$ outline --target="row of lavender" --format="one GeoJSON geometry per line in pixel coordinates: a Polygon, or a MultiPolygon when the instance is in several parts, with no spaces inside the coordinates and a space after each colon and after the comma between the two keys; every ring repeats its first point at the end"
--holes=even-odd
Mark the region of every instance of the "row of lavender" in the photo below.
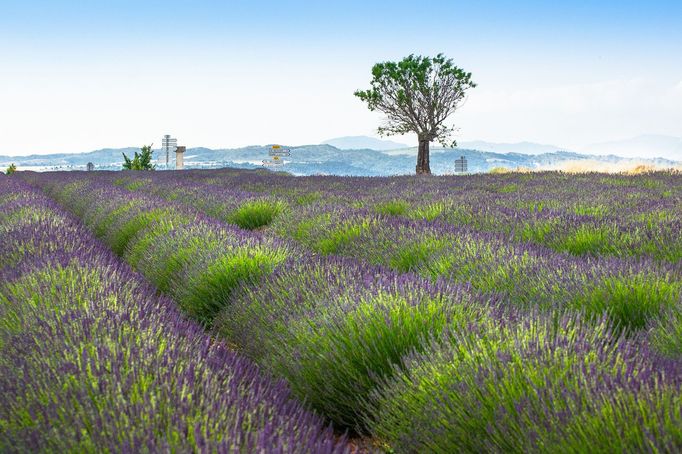
{"type": "MultiPolygon", "coordinates": [[[[215,172],[205,174],[198,172],[190,174],[190,179],[204,178],[202,182],[188,181],[174,173],[135,175],[108,174],[109,180],[130,190],[137,190],[196,207],[211,216],[248,228],[267,226],[275,238],[291,238],[315,253],[349,256],[376,265],[387,266],[399,272],[414,272],[431,279],[443,278],[469,284],[478,291],[499,293],[518,306],[577,310],[599,317],[606,311],[620,329],[631,331],[649,328],[652,320],[666,320],[666,325],[654,325],[655,335],[661,347],[673,355],[682,353],[682,340],[675,336],[681,331],[679,307],[682,296],[682,261],[674,260],[675,242],[680,243],[680,219],[673,205],[679,202],[679,197],[668,197],[657,203],[656,210],[664,210],[677,219],[672,223],[652,223],[653,228],[661,228],[647,247],[656,252],[637,258],[576,257],[509,237],[506,232],[491,232],[493,227],[481,229],[476,222],[452,222],[428,212],[429,207],[440,210],[453,209],[455,202],[430,202],[421,212],[422,219],[413,220],[400,211],[397,202],[382,202],[376,194],[394,186],[398,179],[368,179],[365,190],[371,195],[348,197],[366,208],[353,207],[340,201],[338,188],[345,184],[350,192],[358,189],[342,179],[330,179],[327,195],[333,193],[332,201],[299,205],[287,200],[281,192],[275,197],[234,189],[226,190],[217,185],[215,172]],[[654,259],[669,255],[671,261],[654,259]]],[[[498,208],[496,215],[486,214],[490,218],[500,217],[500,225],[516,225],[526,235],[533,236],[534,229],[516,214],[505,217],[498,208]]],[[[553,187],[553,180],[563,176],[551,174],[529,182],[536,201],[543,197],[541,189],[553,187]]],[[[677,181],[667,174],[650,176],[652,183],[631,183],[646,186],[672,187],[677,181]],[[657,177],[669,183],[665,186],[657,181],[657,177]]],[[[319,188],[318,180],[272,176],[276,188],[283,186],[286,179],[296,181],[299,187],[312,181],[311,194],[319,188]]],[[[424,185],[433,190],[432,198],[444,198],[446,178],[434,183],[427,179],[424,185]]],[[[573,246],[590,246],[593,237],[574,237],[573,246]]],[[[560,223],[555,216],[552,223],[570,230],[565,216],[560,223]]],[[[255,184],[245,177],[240,184],[253,190],[255,184]]],[[[405,179],[405,185],[413,187],[406,192],[415,192],[414,180],[405,179]]],[[[536,219],[542,218],[549,210],[541,210],[534,213],[536,219]]],[[[250,179],[258,181],[261,175],[245,172],[250,179]]],[[[592,180],[607,178],[628,182],[612,177],[592,176],[592,180]]],[[[494,187],[502,184],[494,178],[488,184],[494,187]]],[[[634,197],[624,196],[620,203],[624,204],[634,197]]],[[[425,199],[428,193],[422,188],[420,198],[425,199]]],[[[586,225],[583,221],[577,231],[584,231],[586,225]]],[[[461,194],[460,188],[447,194],[461,194]]],[[[235,175],[230,171],[222,171],[228,176],[235,175]]],[[[495,206],[491,199],[485,206],[495,206]]],[[[569,201],[557,199],[566,206],[569,201]]]]}
{"type": "Polygon", "coordinates": [[[405,354],[422,346],[430,335],[438,335],[454,316],[462,317],[487,303],[456,287],[435,286],[415,276],[402,276],[380,268],[363,266],[355,262],[313,257],[289,243],[215,221],[187,207],[140,193],[132,193],[98,179],[71,173],[26,176],[71,209],[93,231],[161,290],[171,295],[185,311],[230,341],[277,375],[287,378],[295,392],[341,427],[366,431],[363,403],[383,378],[388,377],[405,354]],[[268,283],[277,286],[281,304],[269,297],[257,298],[254,306],[250,299],[257,288],[269,288],[268,283]],[[290,289],[291,279],[307,282],[301,294],[290,289]],[[373,331],[388,321],[384,331],[373,331]],[[355,323],[367,330],[358,333],[355,323]]]}
{"type": "MultiPolygon", "coordinates": [[[[427,180],[404,177],[384,178],[350,178],[316,177],[295,178],[279,175],[222,170],[189,173],[178,180],[177,175],[169,173],[146,176],[144,181],[132,177],[132,188],[144,188],[165,197],[171,193],[191,203],[200,203],[216,214],[228,217],[232,214],[231,195],[252,198],[265,196],[279,206],[284,202],[293,207],[303,204],[318,203],[363,208],[379,213],[414,219],[436,220],[456,226],[467,225],[480,231],[500,233],[516,241],[528,241],[575,255],[647,256],[671,262],[682,260],[682,240],[678,234],[682,226],[682,176],[678,173],[659,173],[633,176],[571,175],[556,173],[501,175],[477,175],[465,177],[436,177],[427,180]],[[228,188],[230,197],[213,197],[228,188]],[[176,191],[178,181],[182,181],[182,191],[176,191]]],[[[130,177],[122,177],[120,183],[131,184],[130,177]]]]}
{"type": "MultiPolygon", "coordinates": [[[[333,254],[356,258],[371,264],[386,266],[401,272],[412,271],[432,280],[443,279],[470,285],[478,291],[497,294],[516,307],[546,310],[577,311],[598,318],[605,314],[622,330],[629,332],[651,328],[658,338],[668,338],[668,334],[682,331],[679,314],[682,309],[682,263],[657,262],[649,258],[629,259],[596,257],[584,258],[561,253],[536,245],[510,241],[502,235],[476,231],[466,226],[457,227],[439,222],[412,221],[339,206],[322,207],[314,206],[278,218],[271,224],[271,232],[277,236],[290,236],[313,251],[323,254],[333,254]]],[[[682,340],[661,345],[671,355],[682,354],[682,340]]]]}
{"type": "Polygon", "coordinates": [[[596,450],[677,450],[682,444],[682,423],[678,361],[661,358],[640,334],[630,332],[627,338],[612,329],[612,322],[596,314],[589,322],[551,306],[545,311],[522,311],[508,305],[509,299],[486,298],[450,281],[426,279],[410,273],[400,273],[348,259],[312,256],[294,245],[261,233],[244,231],[206,218],[187,206],[111,186],[109,178],[56,174],[27,176],[72,209],[92,229],[191,313],[271,371],[290,380],[294,392],[340,425],[368,433],[396,451],[463,451],[579,451],[589,444],[596,450]]]}
{"type": "Polygon", "coordinates": [[[0,409],[0,451],[5,452],[192,452],[345,452],[344,440],[338,440],[322,420],[293,399],[286,384],[266,377],[253,362],[229,350],[223,343],[213,341],[199,325],[183,316],[169,298],[159,297],[143,278],[118,259],[77,222],[42,194],[14,178],[0,176],[0,388],[3,394],[0,409]]]}

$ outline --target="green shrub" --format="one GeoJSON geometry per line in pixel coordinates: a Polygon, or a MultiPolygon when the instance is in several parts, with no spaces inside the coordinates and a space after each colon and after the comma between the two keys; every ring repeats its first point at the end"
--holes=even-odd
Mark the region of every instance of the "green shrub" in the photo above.
{"type": "Polygon", "coordinates": [[[409,212],[408,217],[415,219],[424,219],[428,221],[432,221],[442,214],[449,208],[451,207],[451,204],[442,201],[420,206],[415,207],[409,212]]]}
{"type": "MultiPolygon", "coordinates": [[[[129,264],[135,268],[139,268],[138,266],[145,256],[151,253],[157,243],[169,242],[169,233],[178,227],[190,223],[190,219],[184,216],[161,216],[156,220],[137,232],[131,239],[128,244],[124,257],[129,264]]],[[[160,284],[154,281],[157,286],[163,290],[160,284]]],[[[146,275],[146,269],[139,269],[146,275]]]]}
{"type": "Polygon", "coordinates": [[[551,233],[556,226],[556,221],[537,221],[530,223],[524,223],[516,235],[518,240],[534,242],[540,244],[544,244],[546,237],[551,234],[551,233]]]}
{"type": "Polygon", "coordinates": [[[617,252],[613,243],[616,232],[603,227],[593,227],[585,225],[581,225],[580,227],[567,236],[560,240],[557,249],[562,251],[566,251],[574,255],[590,255],[609,254],[617,252]]]}
{"type": "Polygon", "coordinates": [[[488,313],[488,305],[481,299],[456,288],[436,289],[428,282],[411,275],[398,279],[398,275],[380,269],[333,259],[318,258],[319,262],[286,266],[260,283],[259,287],[242,287],[234,297],[233,303],[222,312],[214,325],[218,332],[244,348],[245,352],[276,375],[286,378],[295,393],[340,426],[361,432],[366,431],[363,403],[383,379],[394,373],[403,356],[428,344],[448,326],[462,327],[488,313]]]}
{"type": "Polygon", "coordinates": [[[146,180],[139,179],[132,181],[125,186],[126,190],[134,191],[139,189],[145,186],[149,181],[150,180],[146,180]]]}
{"type": "Polygon", "coordinates": [[[319,216],[312,219],[302,220],[296,224],[295,229],[291,232],[291,236],[297,241],[304,242],[309,239],[310,233],[317,227],[324,222],[329,222],[329,218],[325,216],[319,217],[319,216]]]}
{"type": "MultiPolygon", "coordinates": [[[[617,418],[603,411],[609,405],[601,405],[618,387],[606,392],[597,390],[603,380],[612,380],[625,374],[632,359],[621,352],[618,339],[612,337],[607,324],[587,325],[575,319],[561,319],[529,316],[509,324],[487,318],[460,331],[453,331],[448,341],[407,359],[405,368],[372,393],[368,407],[371,417],[367,420],[375,437],[385,442],[387,450],[398,452],[569,452],[560,444],[565,436],[564,428],[567,418],[578,426],[586,425],[583,419],[589,415],[605,429],[617,418]],[[593,404],[595,408],[576,414],[576,410],[593,404]]],[[[610,442],[623,448],[614,429],[599,446],[603,449],[610,442]]],[[[624,421],[612,427],[622,429],[638,420],[624,421]]],[[[643,439],[644,433],[639,424],[634,424],[633,430],[643,439]]],[[[628,376],[620,381],[624,387],[634,377],[628,376]]],[[[590,441],[583,439],[583,450],[590,441]]]]}
{"type": "MultiPolygon", "coordinates": [[[[352,312],[319,314],[312,320],[302,319],[292,325],[291,354],[275,355],[273,368],[277,373],[287,377],[295,393],[338,424],[360,431],[364,430],[361,420],[363,402],[381,379],[393,373],[393,366],[400,363],[402,356],[424,345],[431,336],[438,336],[449,321],[463,327],[470,318],[472,310],[464,306],[449,307],[445,300],[422,300],[417,306],[410,305],[401,295],[379,294],[365,299],[352,312]]],[[[334,303],[344,307],[343,300],[334,303]]]]}
{"type": "MultiPolygon", "coordinates": [[[[62,315],[73,309],[86,308],[94,300],[105,298],[111,311],[118,308],[118,301],[116,297],[109,297],[110,293],[125,292],[121,289],[112,289],[106,285],[109,275],[103,273],[101,269],[83,267],[80,263],[73,262],[65,266],[53,266],[23,274],[20,278],[8,283],[3,284],[0,294],[0,305],[7,303],[13,298],[22,302],[21,312],[27,315],[20,319],[11,317],[0,317],[0,329],[17,334],[34,329],[33,323],[40,321],[28,315],[37,307],[39,312],[44,311],[45,299],[45,294],[50,294],[49,306],[55,314],[62,315]]],[[[124,290],[133,294],[138,288],[133,284],[124,290]]]]}
{"type": "MultiPolygon", "coordinates": [[[[516,252],[513,247],[502,247],[482,241],[460,239],[458,244],[450,240],[449,247],[444,247],[441,252],[419,266],[419,273],[432,279],[442,277],[459,282],[468,282],[477,290],[482,292],[519,291],[527,283],[524,277],[527,271],[537,263],[537,258],[526,251],[522,253],[516,252]]],[[[444,240],[444,245],[449,244],[444,240]]]]}
{"type": "Polygon", "coordinates": [[[3,212],[0,220],[3,228],[9,229],[10,228],[17,228],[24,225],[34,224],[42,220],[50,219],[52,211],[48,208],[31,206],[20,207],[10,212],[3,212]]]}
{"type": "Polygon", "coordinates": [[[426,238],[420,241],[416,241],[400,245],[397,252],[390,257],[387,264],[393,269],[400,272],[405,272],[416,271],[421,268],[426,266],[430,259],[438,252],[448,247],[451,243],[446,240],[440,240],[436,238],[426,238]]]}
{"type": "Polygon", "coordinates": [[[323,238],[319,239],[313,246],[314,250],[322,254],[334,254],[342,247],[350,243],[361,235],[365,231],[366,231],[369,225],[368,223],[346,223],[346,224],[338,228],[332,230],[326,233],[323,238]]]}
{"type": "Polygon", "coordinates": [[[285,206],[283,202],[264,200],[258,200],[247,202],[243,204],[229,215],[226,220],[231,223],[235,224],[242,228],[250,230],[256,229],[270,224],[274,218],[284,210],[285,206]]]}
{"type": "Polygon", "coordinates": [[[678,359],[682,358],[682,303],[678,303],[676,306],[663,313],[653,324],[650,334],[650,340],[656,351],[667,357],[678,359]]]}
{"type": "Polygon", "coordinates": [[[118,255],[123,255],[131,240],[134,237],[141,231],[148,228],[151,225],[155,225],[161,222],[170,223],[188,220],[171,208],[158,208],[147,211],[142,211],[121,222],[110,225],[107,231],[106,241],[114,252],[118,255]]]}
{"type": "Polygon", "coordinates": [[[577,215],[587,216],[591,216],[597,218],[601,218],[608,214],[609,210],[608,206],[602,205],[577,205],[573,208],[573,212],[577,215]]]}
{"type": "MultiPolygon", "coordinates": [[[[179,304],[185,311],[205,325],[211,325],[215,315],[229,303],[231,294],[239,284],[255,285],[260,277],[272,272],[276,266],[286,259],[286,251],[254,246],[245,246],[240,248],[221,252],[219,256],[207,263],[198,262],[191,265],[188,275],[185,280],[180,280],[173,291],[179,304]]],[[[174,257],[175,263],[182,263],[179,259],[182,255],[174,257]]]]}
{"type": "Polygon", "coordinates": [[[375,206],[375,211],[379,214],[395,216],[399,216],[405,214],[408,210],[410,206],[406,201],[400,200],[394,200],[390,201],[384,202],[375,206]]]}
{"type": "Polygon", "coordinates": [[[303,194],[296,196],[294,200],[297,205],[308,205],[318,200],[322,197],[322,194],[318,192],[308,192],[303,194]]]}
{"type": "Polygon", "coordinates": [[[139,154],[136,150],[133,159],[128,158],[124,152],[123,154],[124,162],[122,166],[122,170],[155,170],[156,167],[157,166],[151,163],[153,153],[152,146],[151,144],[140,147],[142,148],[139,154]]]}
{"type": "Polygon", "coordinates": [[[501,187],[496,191],[504,194],[509,193],[513,193],[518,191],[518,185],[516,184],[508,184],[501,187]]]}
{"type": "Polygon", "coordinates": [[[111,207],[104,204],[100,206],[93,206],[82,218],[85,225],[92,230],[96,237],[101,239],[105,237],[109,228],[115,220],[125,215],[130,210],[136,207],[136,202],[133,200],[116,207],[111,207]]]}
{"type": "Polygon", "coordinates": [[[557,433],[546,442],[543,452],[567,452],[576,453],[585,452],[585,448],[589,446],[590,452],[606,453],[619,452],[676,452],[682,444],[682,418],[679,411],[682,406],[682,397],[679,387],[662,385],[645,387],[637,392],[618,391],[606,397],[601,398],[586,411],[576,417],[570,419],[567,424],[557,427],[557,433]]]}
{"type": "Polygon", "coordinates": [[[666,278],[652,275],[638,274],[629,276],[613,276],[591,285],[587,285],[585,290],[574,297],[569,305],[584,312],[588,315],[597,318],[606,313],[613,322],[616,329],[632,332],[642,329],[652,320],[665,313],[679,302],[682,292],[682,284],[666,278]]]}
{"type": "MultiPolygon", "coordinates": [[[[169,293],[173,290],[171,284],[175,281],[181,281],[187,277],[183,273],[193,263],[202,259],[204,253],[219,250],[230,251],[230,246],[221,241],[221,234],[205,228],[200,224],[189,223],[181,226],[175,226],[159,240],[149,242],[136,240],[134,246],[129,249],[128,260],[136,260],[136,268],[151,282],[162,291],[169,293]]],[[[145,238],[144,231],[140,235],[145,238]]]]}

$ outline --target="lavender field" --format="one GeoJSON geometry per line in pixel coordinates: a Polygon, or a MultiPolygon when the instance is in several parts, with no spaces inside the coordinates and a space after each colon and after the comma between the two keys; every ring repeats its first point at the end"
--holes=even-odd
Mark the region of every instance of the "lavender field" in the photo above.
{"type": "Polygon", "coordinates": [[[429,177],[297,177],[265,171],[223,170],[20,173],[0,177],[0,405],[0,451],[5,452],[418,452],[681,452],[682,444],[682,173],[662,172],[633,175],[538,173],[429,177]]]}

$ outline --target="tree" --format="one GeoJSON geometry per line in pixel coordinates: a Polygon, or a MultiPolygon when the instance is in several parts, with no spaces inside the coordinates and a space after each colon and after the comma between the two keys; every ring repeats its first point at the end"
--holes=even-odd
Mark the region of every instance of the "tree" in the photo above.
{"type": "Polygon", "coordinates": [[[6,170],[6,174],[9,175],[10,175],[16,172],[17,170],[17,166],[13,163],[11,163],[6,170]]]}
{"type": "Polygon", "coordinates": [[[123,154],[124,161],[123,168],[125,170],[154,170],[156,166],[151,164],[152,156],[152,145],[146,145],[141,148],[141,153],[135,152],[133,159],[128,158],[124,152],[123,154]]]}
{"type": "Polygon", "coordinates": [[[365,90],[357,90],[354,94],[368,105],[370,110],[384,112],[388,117],[385,125],[378,128],[379,134],[385,136],[397,134],[417,133],[419,143],[416,170],[416,174],[430,174],[429,155],[429,143],[437,139],[444,147],[456,145],[456,141],[449,141],[456,127],[448,125],[446,121],[455,111],[464,99],[467,90],[476,86],[471,79],[471,75],[456,66],[441,53],[434,58],[410,55],[399,62],[384,62],[375,64],[372,69],[371,89],[365,90]]]}

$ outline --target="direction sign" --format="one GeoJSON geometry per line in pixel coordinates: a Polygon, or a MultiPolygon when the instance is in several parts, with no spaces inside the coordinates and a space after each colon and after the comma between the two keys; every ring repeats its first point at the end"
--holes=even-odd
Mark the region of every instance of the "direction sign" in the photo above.
{"type": "Polygon", "coordinates": [[[279,145],[273,145],[269,151],[269,155],[272,156],[290,156],[290,149],[283,148],[279,145]]]}
{"type": "Polygon", "coordinates": [[[291,154],[290,149],[283,148],[279,145],[272,145],[268,153],[272,158],[272,160],[263,160],[263,166],[280,166],[284,164],[283,157],[289,157],[291,154]]]}

